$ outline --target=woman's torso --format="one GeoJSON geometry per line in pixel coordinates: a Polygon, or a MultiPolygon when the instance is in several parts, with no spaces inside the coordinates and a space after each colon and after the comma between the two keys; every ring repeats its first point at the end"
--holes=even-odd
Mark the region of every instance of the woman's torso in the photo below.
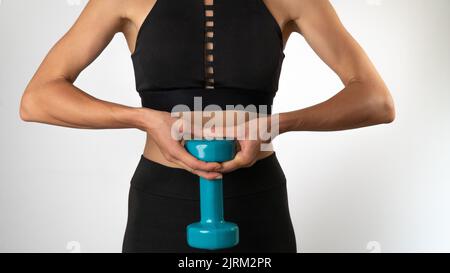
{"type": "MultiPolygon", "coordinates": [[[[190,91],[204,89],[216,92],[229,89],[233,91],[246,90],[250,91],[243,99],[238,96],[229,103],[237,103],[241,101],[269,103],[277,91],[279,75],[284,54],[284,35],[275,14],[263,0],[251,0],[247,1],[235,0],[187,0],[180,2],[173,0],[142,0],[131,1],[128,13],[128,23],[124,30],[124,34],[130,49],[135,71],[137,89],[143,101],[143,106],[168,111],[170,105],[165,105],[169,93],[164,93],[162,101],[159,96],[160,90],[174,90],[185,89],[190,91]],[[211,16],[212,26],[203,28],[196,22],[207,22],[206,16],[211,16]],[[212,13],[199,13],[204,5],[210,5],[214,8],[212,13]],[[215,51],[200,52],[200,47],[208,48],[211,43],[215,51]],[[200,53],[209,63],[209,68],[199,60],[200,53]],[[171,62],[182,68],[171,70],[167,62],[171,62]],[[201,39],[204,31],[206,39],[202,45],[197,42],[201,39]],[[215,32],[208,40],[207,31],[215,32]],[[154,69],[157,63],[161,64],[158,70],[154,69]],[[171,51],[165,49],[167,45],[171,46],[171,51]],[[236,41],[245,43],[236,46],[236,41]],[[249,48],[241,50],[247,44],[249,48]],[[204,72],[209,76],[202,77],[204,72]],[[197,56],[195,61],[191,56],[197,56]]],[[[149,133],[146,142],[143,154],[146,158],[167,166],[178,168],[179,166],[166,160],[149,133]]],[[[268,157],[274,152],[268,151],[260,151],[257,160],[268,157]]],[[[213,95],[209,101],[214,104],[218,99],[213,95]]],[[[209,120],[204,116],[203,124],[209,120]]],[[[221,95],[220,100],[225,97],[221,95]]]]}

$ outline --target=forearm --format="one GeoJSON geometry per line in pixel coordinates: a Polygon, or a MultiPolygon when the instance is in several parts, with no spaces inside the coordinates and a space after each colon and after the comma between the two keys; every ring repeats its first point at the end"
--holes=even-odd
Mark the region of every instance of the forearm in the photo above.
{"type": "Polygon", "coordinates": [[[327,101],[318,104],[304,109],[280,114],[279,118],[280,124],[280,133],[292,131],[334,131],[351,129],[392,122],[395,116],[395,112],[391,96],[386,88],[379,84],[372,84],[357,82],[353,82],[327,101]]]}
{"type": "Polygon", "coordinates": [[[76,87],[68,81],[62,79],[58,79],[42,85],[38,87],[30,87],[25,92],[21,102],[20,113],[23,120],[33,122],[37,122],[67,127],[91,129],[139,128],[144,129],[146,121],[140,108],[135,108],[100,100],[90,95],[76,87]]]}

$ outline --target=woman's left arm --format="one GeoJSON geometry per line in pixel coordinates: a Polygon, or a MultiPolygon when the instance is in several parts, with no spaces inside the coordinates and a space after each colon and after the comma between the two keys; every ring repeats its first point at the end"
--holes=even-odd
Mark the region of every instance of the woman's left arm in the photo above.
{"type": "MultiPolygon", "coordinates": [[[[277,132],[272,132],[272,138],[279,134],[294,131],[336,131],[363,127],[392,122],[395,117],[395,110],[393,101],[387,86],[362,48],[344,27],[337,15],[329,0],[280,0],[279,4],[284,4],[284,8],[289,14],[289,23],[293,27],[293,31],[300,33],[315,52],[340,78],[345,88],[329,99],[316,105],[298,110],[279,114],[276,119],[278,124],[277,132]]],[[[262,140],[253,140],[245,139],[239,141],[241,149],[233,160],[223,163],[221,172],[229,172],[242,167],[248,167],[254,164],[261,146],[262,140]]],[[[274,123],[274,117],[263,120],[269,126],[274,123]]],[[[255,128],[247,123],[245,126],[255,128]]]]}
{"type": "Polygon", "coordinates": [[[280,133],[292,131],[333,131],[350,129],[392,122],[395,117],[394,104],[388,88],[372,63],[362,48],[348,32],[342,24],[332,6],[328,0],[289,0],[284,2],[291,4],[290,10],[295,14],[292,21],[296,32],[300,33],[311,47],[318,55],[340,78],[345,88],[328,100],[313,106],[295,111],[280,114],[279,119],[280,133]]]}

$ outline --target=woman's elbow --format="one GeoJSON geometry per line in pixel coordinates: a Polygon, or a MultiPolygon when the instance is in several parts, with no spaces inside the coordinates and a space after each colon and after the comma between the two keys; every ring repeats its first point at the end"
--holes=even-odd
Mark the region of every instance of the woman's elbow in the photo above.
{"type": "Polygon", "coordinates": [[[395,119],[396,116],[395,105],[392,97],[387,89],[383,88],[374,94],[371,99],[371,111],[370,115],[372,120],[377,124],[385,124],[392,123],[395,119]]]}
{"type": "Polygon", "coordinates": [[[396,115],[395,105],[391,95],[387,95],[385,99],[383,105],[384,118],[384,122],[382,123],[391,123],[395,121],[396,115]]]}
{"type": "Polygon", "coordinates": [[[21,119],[22,120],[26,122],[32,122],[36,121],[35,114],[36,110],[35,109],[35,100],[32,94],[34,93],[31,90],[27,89],[23,94],[20,102],[19,111],[19,115],[21,119]]]}

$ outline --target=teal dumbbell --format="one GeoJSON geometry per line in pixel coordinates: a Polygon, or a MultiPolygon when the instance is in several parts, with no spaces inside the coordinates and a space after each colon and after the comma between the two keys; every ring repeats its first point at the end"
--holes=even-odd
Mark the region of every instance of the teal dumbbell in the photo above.
{"type": "MultiPolygon", "coordinates": [[[[223,186],[222,179],[208,180],[200,177],[200,204],[201,218],[200,222],[193,223],[187,226],[187,241],[189,246],[196,248],[212,250],[219,249],[229,248],[238,244],[239,240],[239,230],[237,224],[224,221],[223,204],[223,186]]],[[[235,156],[235,142],[231,140],[190,140],[185,143],[186,150],[195,157],[200,160],[208,162],[222,162],[230,160],[235,156]]]]}

